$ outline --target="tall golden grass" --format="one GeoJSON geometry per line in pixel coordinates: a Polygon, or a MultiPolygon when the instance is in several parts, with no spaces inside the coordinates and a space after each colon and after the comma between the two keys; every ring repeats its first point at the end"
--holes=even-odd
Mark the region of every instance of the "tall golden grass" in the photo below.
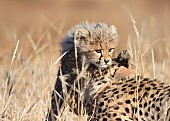
{"type": "MultiPolygon", "coordinates": [[[[134,56],[133,60],[137,67],[138,73],[153,78],[158,78],[166,83],[169,83],[168,79],[170,79],[169,73],[170,65],[170,31],[169,0],[156,2],[152,0],[148,1],[128,1],[114,1],[109,0],[105,1],[87,1],[85,2],[76,0],[70,1],[44,1],[16,1],[1,2],[0,7],[1,11],[0,16],[0,80],[1,84],[0,89],[0,120],[7,121],[25,121],[44,120],[48,109],[50,105],[50,94],[53,88],[56,79],[59,62],[60,48],[59,43],[65,35],[68,30],[74,25],[84,20],[89,20],[105,22],[109,24],[113,23],[116,25],[119,31],[121,40],[116,50],[117,54],[120,50],[128,48],[134,56]]],[[[65,114],[68,120],[78,120],[87,117],[77,117],[67,111],[65,114]]]]}

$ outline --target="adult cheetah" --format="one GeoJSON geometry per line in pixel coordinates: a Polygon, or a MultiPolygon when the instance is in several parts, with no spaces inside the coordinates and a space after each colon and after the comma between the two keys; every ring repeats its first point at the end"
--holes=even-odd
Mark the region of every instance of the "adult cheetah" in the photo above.
{"type": "Polygon", "coordinates": [[[97,78],[98,74],[96,73],[95,72],[96,78],[90,81],[88,87],[87,91],[85,91],[84,95],[88,95],[89,96],[91,101],[88,100],[85,102],[87,111],[88,111],[89,119],[91,121],[170,121],[170,110],[168,102],[170,97],[170,86],[167,85],[163,83],[156,79],[146,78],[145,78],[141,76],[129,76],[130,73],[125,75],[125,76],[117,79],[116,76],[118,71],[111,69],[115,66],[110,66],[104,71],[111,70],[112,70],[117,73],[115,73],[113,78],[111,77],[110,82],[109,80],[106,84],[106,79],[104,78],[97,78]],[[104,83],[104,85],[101,84],[104,83]],[[98,81],[93,81],[96,80],[98,81]]]}
{"type": "Polygon", "coordinates": [[[67,103],[69,105],[71,110],[73,110],[76,114],[80,114],[82,110],[81,106],[80,95],[81,90],[83,89],[86,81],[83,80],[85,80],[84,75],[81,75],[81,71],[85,69],[86,73],[91,74],[94,70],[96,68],[107,68],[112,62],[113,57],[114,59],[114,49],[117,45],[119,40],[119,36],[116,27],[113,25],[108,25],[104,23],[84,22],[80,24],[73,27],[68,33],[64,39],[61,43],[62,49],[62,54],[65,54],[63,58],[61,60],[61,66],[58,72],[57,80],[55,84],[54,91],[52,92],[51,107],[50,112],[47,117],[49,121],[58,116],[59,112],[62,112],[61,108],[64,108],[67,103]]]}

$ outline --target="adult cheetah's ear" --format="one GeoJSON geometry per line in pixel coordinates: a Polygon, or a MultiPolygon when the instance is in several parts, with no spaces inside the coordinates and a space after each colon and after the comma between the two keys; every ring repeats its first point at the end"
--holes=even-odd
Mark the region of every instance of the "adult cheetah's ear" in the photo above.
{"type": "Polygon", "coordinates": [[[90,38],[90,31],[84,28],[80,28],[76,30],[74,34],[74,41],[76,44],[82,46],[80,45],[89,44],[87,43],[90,38]]]}

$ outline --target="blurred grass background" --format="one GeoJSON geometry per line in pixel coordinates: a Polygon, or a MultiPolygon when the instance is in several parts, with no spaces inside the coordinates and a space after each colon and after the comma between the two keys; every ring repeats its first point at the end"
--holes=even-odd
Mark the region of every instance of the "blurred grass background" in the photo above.
{"type": "Polygon", "coordinates": [[[58,63],[57,59],[59,58],[60,50],[59,42],[65,36],[67,31],[74,25],[86,20],[97,22],[104,22],[110,24],[114,24],[117,26],[120,36],[120,40],[119,45],[116,50],[118,52],[123,49],[130,48],[136,57],[138,61],[134,63],[143,63],[142,67],[147,76],[149,76],[164,79],[168,84],[170,64],[170,0],[164,0],[159,1],[151,0],[144,0],[140,1],[132,0],[74,0],[49,0],[51,1],[43,0],[1,0],[0,3],[0,83],[1,81],[0,90],[0,113],[1,115],[0,120],[26,121],[33,120],[43,120],[50,103],[50,93],[55,82],[57,71],[58,63]],[[133,23],[128,13],[129,10],[132,15],[139,33],[139,38],[137,38],[133,23]],[[11,63],[14,50],[19,39],[19,47],[18,45],[16,56],[13,63],[11,63]]]}

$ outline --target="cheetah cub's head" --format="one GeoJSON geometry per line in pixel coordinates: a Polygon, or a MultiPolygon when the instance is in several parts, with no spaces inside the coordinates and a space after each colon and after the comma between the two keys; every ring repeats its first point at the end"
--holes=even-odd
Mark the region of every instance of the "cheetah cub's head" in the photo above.
{"type": "Polygon", "coordinates": [[[113,55],[114,50],[117,45],[119,39],[118,35],[117,30],[114,25],[108,25],[103,23],[99,23],[94,25],[92,26],[94,27],[84,28],[86,27],[79,28],[75,31],[74,36],[74,42],[75,46],[80,53],[85,56],[85,63],[93,64],[98,67],[101,68],[105,68],[112,63],[113,55]]]}

